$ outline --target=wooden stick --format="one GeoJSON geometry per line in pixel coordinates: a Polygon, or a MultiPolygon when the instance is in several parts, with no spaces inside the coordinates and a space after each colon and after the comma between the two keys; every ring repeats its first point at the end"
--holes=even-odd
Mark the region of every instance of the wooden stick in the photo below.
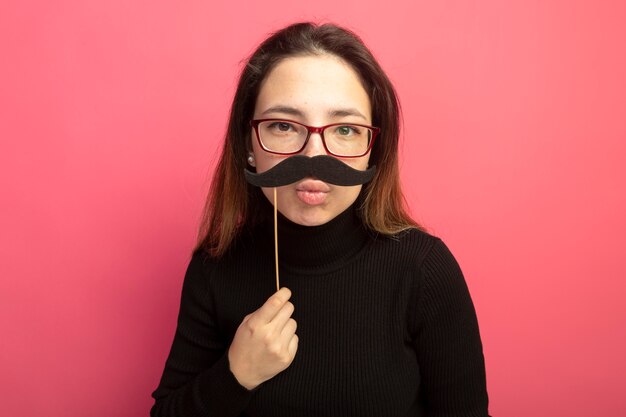
{"type": "Polygon", "coordinates": [[[274,235],[275,257],[275,261],[276,281],[276,285],[277,291],[280,289],[279,278],[278,250],[277,226],[277,190],[275,186],[273,195],[274,199],[274,235]]]}

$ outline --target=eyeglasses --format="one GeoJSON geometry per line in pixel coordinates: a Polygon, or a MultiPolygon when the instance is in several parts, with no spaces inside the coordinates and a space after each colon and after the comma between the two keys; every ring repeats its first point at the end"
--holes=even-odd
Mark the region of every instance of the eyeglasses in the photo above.
{"type": "Polygon", "coordinates": [[[305,148],[312,133],[319,133],[321,137],[324,147],[328,154],[339,157],[348,158],[365,156],[371,149],[376,137],[380,133],[380,128],[365,125],[346,123],[336,123],[319,127],[308,126],[291,120],[281,119],[259,119],[250,121],[250,125],[254,128],[258,142],[265,151],[276,154],[285,155],[291,155],[299,153],[305,148]]]}

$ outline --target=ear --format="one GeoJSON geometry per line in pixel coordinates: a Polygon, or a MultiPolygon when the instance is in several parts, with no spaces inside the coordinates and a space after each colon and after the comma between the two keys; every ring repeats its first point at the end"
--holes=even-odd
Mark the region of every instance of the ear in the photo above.
{"type": "Polygon", "coordinates": [[[248,164],[253,167],[256,167],[256,162],[254,156],[255,155],[251,152],[250,151],[247,160],[248,164]]]}
{"type": "Polygon", "coordinates": [[[253,137],[249,132],[246,137],[245,144],[246,142],[247,162],[251,167],[256,167],[256,162],[254,157],[252,141],[253,137]]]}

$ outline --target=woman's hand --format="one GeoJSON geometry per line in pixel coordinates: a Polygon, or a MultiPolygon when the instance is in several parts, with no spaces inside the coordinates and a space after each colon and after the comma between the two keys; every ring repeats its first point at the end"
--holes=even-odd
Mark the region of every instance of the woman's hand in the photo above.
{"type": "Polygon", "coordinates": [[[284,370],[293,362],[298,346],[298,337],[295,333],[297,326],[295,320],[291,318],[294,308],[293,304],[288,301],[291,296],[290,289],[282,288],[271,296],[259,309],[245,317],[236,332],[228,352],[228,356],[231,371],[240,384],[250,390],[273,377],[284,370]]]}

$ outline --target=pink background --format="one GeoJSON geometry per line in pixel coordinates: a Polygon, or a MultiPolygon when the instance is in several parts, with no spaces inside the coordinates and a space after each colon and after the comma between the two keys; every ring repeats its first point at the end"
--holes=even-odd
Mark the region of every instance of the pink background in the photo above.
{"type": "Polygon", "coordinates": [[[230,1],[64,1],[4,1],[0,6],[0,382],[3,416],[146,416],[173,337],[182,279],[194,241],[201,208],[222,135],[239,63],[269,31],[293,21],[307,19],[335,21],[357,30],[374,52],[398,88],[404,111],[402,163],[405,190],[416,217],[447,242],[463,267],[480,318],[493,416],[616,416],[625,415],[626,340],[624,294],[626,231],[626,7],[623,1],[361,1],[320,0],[307,7],[291,0],[241,3],[230,1]]]}

